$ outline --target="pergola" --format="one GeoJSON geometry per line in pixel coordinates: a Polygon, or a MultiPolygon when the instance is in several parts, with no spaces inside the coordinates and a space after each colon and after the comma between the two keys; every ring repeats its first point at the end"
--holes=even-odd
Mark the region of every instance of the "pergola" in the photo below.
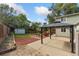
{"type": "Polygon", "coordinates": [[[41,44],[43,44],[43,29],[47,28],[50,29],[50,40],[51,38],[51,28],[60,28],[64,27],[65,28],[69,28],[70,30],[70,39],[71,43],[70,41],[71,45],[71,52],[74,53],[74,24],[62,23],[52,23],[52,24],[41,26],[41,44]]]}

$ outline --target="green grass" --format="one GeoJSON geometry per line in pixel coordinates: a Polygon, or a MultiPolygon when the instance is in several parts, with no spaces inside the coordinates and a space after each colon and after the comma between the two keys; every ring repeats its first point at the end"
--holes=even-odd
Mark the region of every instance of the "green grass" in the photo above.
{"type": "Polygon", "coordinates": [[[32,35],[30,34],[16,34],[15,37],[18,38],[31,38],[32,35]]]}

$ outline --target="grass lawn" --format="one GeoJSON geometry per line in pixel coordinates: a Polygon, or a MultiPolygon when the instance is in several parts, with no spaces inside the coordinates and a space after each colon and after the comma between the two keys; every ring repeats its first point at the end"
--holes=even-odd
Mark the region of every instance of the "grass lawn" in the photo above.
{"type": "Polygon", "coordinates": [[[32,35],[30,34],[17,34],[16,33],[15,38],[31,38],[32,35]]]}

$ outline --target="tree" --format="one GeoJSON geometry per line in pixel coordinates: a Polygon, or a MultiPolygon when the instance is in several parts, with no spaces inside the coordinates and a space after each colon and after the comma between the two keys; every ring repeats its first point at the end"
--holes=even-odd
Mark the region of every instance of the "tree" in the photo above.
{"type": "Polygon", "coordinates": [[[26,15],[22,14],[20,14],[17,16],[16,17],[19,23],[17,27],[20,28],[25,28],[29,26],[30,22],[29,19],[28,21],[26,15]]]}
{"type": "Polygon", "coordinates": [[[22,14],[20,14],[16,16],[17,21],[18,19],[18,24],[17,28],[24,28],[26,31],[26,33],[29,32],[30,23],[32,23],[27,19],[26,15],[22,14]]]}
{"type": "Polygon", "coordinates": [[[26,15],[22,14],[17,15],[16,13],[17,11],[13,9],[15,8],[9,7],[9,5],[4,4],[0,4],[0,22],[1,22],[8,26],[8,28],[9,26],[11,30],[14,30],[16,28],[23,28],[24,27],[25,28],[29,26],[30,21],[28,21],[26,15]]]}
{"type": "Polygon", "coordinates": [[[55,3],[57,4],[52,4],[51,8],[48,9],[51,10],[52,10],[52,14],[54,15],[50,16],[50,15],[47,16],[48,20],[49,23],[53,23],[55,19],[54,18],[54,17],[64,15],[75,13],[79,12],[79,8],[76,3],[55,3]]]}
{"type": "Polygon", "coordinates": [[[13,29],[17,26],[14,26],[18,24],[16,23],[19,21],[17,21],[15,16],[16,12],[12,7],[8,7],[10,6],[5,4],[0,4],[0,22],[4,23],[6,25],[12,29],[13,29]]]}
{"type": "Polygon", "coordinates": [[[32,24],[31,28],[35,33],[40,31],[40,29],[41,23],[36,22],[32,22],[32,24]]]}
{"type": "Polygon", "coordinates": [[[54,16],[47,15],[49,16],[47,16],[48,20],[49,25],[50,24],[54,22],[55,21],[54,16]]]}
{"type": "Polygon", "coordinates": [[[77,5],[77,3],[58,3],[60,4],[55,4],[54,9],[57,14],[57,16],[63,15],[70,14],[74,13],[79,12],[78,8],[79,9],[79,7],[77,5]]]}

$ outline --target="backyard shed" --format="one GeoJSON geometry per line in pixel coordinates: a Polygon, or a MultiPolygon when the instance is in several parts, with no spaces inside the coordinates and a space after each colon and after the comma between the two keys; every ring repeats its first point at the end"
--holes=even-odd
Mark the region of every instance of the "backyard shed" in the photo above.
{"type": "Polygon", "coordinates": [[[15,29],[15,34],[25,34],[25,29],[23,28],[19,28],[15,29]]]}

